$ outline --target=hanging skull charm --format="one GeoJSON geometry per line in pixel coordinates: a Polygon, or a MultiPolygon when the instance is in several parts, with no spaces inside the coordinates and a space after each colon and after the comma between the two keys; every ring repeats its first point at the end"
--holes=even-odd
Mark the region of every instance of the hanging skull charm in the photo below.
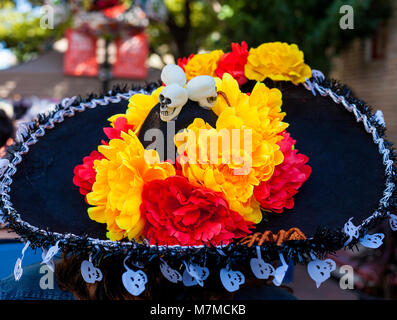
{"type": "Polygon", "coordinates": [[[330,278],[331,272],[335,270],[336,268],[336,264],[333,260],[329,259],[321,260],[316,259],[308,263],[307,269],[310,276],[316,283],[317,288],[325,281],[329,278],[330,278]]]}
{"type": "Polygon", "coordinates": [[[393,231],[397,231],[397,216],[393,214],[390,214],[389,217],[389,223],[390,227],[392,230],[393,231]]]}
{"type": "Polygon", "coordinates": [[[186,83],[186,76],[183,69],[180,67],[174,64],[170,64],[165,66],[162,70],[161,75],[161,79],[166,86],[168,86],[173,83],[177,84],[182,87],[184,87],[186,83]]]}
{"type": "Polygon", "coordinates": [[[94,266],[91,261],[84,260],[81,265],[81,273],[83,278],[85,282],[89,283],[93,283],[101,281],[103,276],[101,270],[95,267],[94,266]]]}
{"type": "Polygon", "coordinates": [[[232,292],[237,291],[240,287],[240,285],[244,284],[245,280],[245,278],[243,274],[239,271],[234,271],[230,269],[228,267],[226,268],[221,269],[220,274],[220,278],[223,285],[227,291],[232,292]]]}
{"type": "Polygon", "coordinates": [[[186,103],[188,99],[187,93],[185,89],[179,85],[175,83],[171,83],[171,84],[165,87],[161,92],[159,96],[160,108],[160,116],[161,120],[166,122],[173,120],[178,116],[182,109],[182,108],[186,103]]]}
{"type": "Polygon", "coordinates": [[[136,271],[129,269],[127,271],[123,273],[122,278],[122,282],[126,290],[131,294],[135,296],[139,296],[141,293],[145,291],[146,287],[145,287],[148,280],[147,275],[141,270],[136,271]]]}
{"type": "Polygon", "coordinates": [[[354,239],[352,238],[358,238],[359,236],[359,227],[355,226],[351,220],[354,218],[350,218],[346,224],[345,222],[344,229],[343,228],[344,232],[347,236],[349,236],[348,240],[346,241],[344,245],[346,246],[348,244],[354,239]]]}
{"type": "Polygon", "coordinates": [[[212,109],[215,104],[217,98],[217,94],[215,81],[212,76],[201,75],[203,76],[198,76],[190,80],[186,86],[186,90],[188,94],[190,100],[198,102],[201,107],[205,109],[212,109]]]}

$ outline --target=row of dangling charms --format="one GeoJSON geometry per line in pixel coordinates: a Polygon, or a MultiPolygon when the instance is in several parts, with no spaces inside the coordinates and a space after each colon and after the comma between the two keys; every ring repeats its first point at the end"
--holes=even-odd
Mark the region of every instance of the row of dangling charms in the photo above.
{"type": "MultiPolygon", "coordinates": [[[[178,271],[171,268],[165,261],[161,259],[160,270],[164,277],[172,283],[176,283],[181,282],[188,287],[196,285],[203,286],[210,273],[208,267],[202,267],[196,264],[188,263],[184,261],[185,268],[182,275],[178,271]]],[[[272,276],[274,285],[280,286],[284,279],[288,268],[288,264],[285,260],[283,255],[279,253],[280,265],[275,269],[272,264],[265,262],[261,256],[261,250],[260,246],[256,246],[257,256],[250,260],[250,266],[253,273],[258,279],[268,279],[272,276]]],[[[148,280],[147,276],[143,270],[144,266],[140,262],[132,263],[135,270],[128,267],[126,263],[130,256],[127,256],[123,262],[125,270],[122,276],[122,282],[127,291],[134,296],[138,296],[145,290],[148,280]]],[[[317,288],[330,277],[332,271],[336,270],[336,263],[331,259],[320,260],[311,252],[311,260],[307,266],[308,275],[315,281],[317,288]]],[[[354,238],[359,239],[359,243],[365,247],[374,249],[380,247],[383,243],[384,233],[367,234],[359,238],[359,233],[360,227],[353,224],[351,217],[343,228],[344,233],[348,236],[348,240],[344,244],[346,247],[354,238]]],[[[245,282],[245,278],[242,272],[233,270],[228,265],[221,269],[219,274],[221,282],[227,291],[232,292],[237,291],[240,287],[245,282]]],[[[83,278],[87,283],[93,283],[101,281],[103,277],[101,270],[93,265],[90,255],[89,260],[84,260],[81,264],[80,270],[83,278]]],[[[58,240],[55,245],[51,247],[47,250],[43,247],[42,258],[42,264],[46,264],[50,270],[55,271],[53,259],[60,250],[59,245],[60,241],[58,240]]],[[[31,244],[28,240],[22,250],[22,256],[17,259],[14,269],[14,277],[16,281],[20,280],[23,272],[22,263],[25,252],[31,244]]],[[[393,214],[389,213],[389,224],[392,231],[397,231],[397,216],[393,214]]]]}

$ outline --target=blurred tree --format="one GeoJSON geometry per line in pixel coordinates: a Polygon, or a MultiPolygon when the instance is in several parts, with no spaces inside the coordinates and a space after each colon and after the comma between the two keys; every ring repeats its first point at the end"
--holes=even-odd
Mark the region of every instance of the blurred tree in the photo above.
{"type": "Polygon", "coordinates": [[[391,8],[391,0],[265,0],[257,1],[235,0],[180,0],[174,1],[166,0],[165,3],[169,11],[169,17],[166,24],[155,24],[150,27],[152,47],[166,49],[160,46],[169,43],[174,44],[168,49],[177,57],[186,56],[202,48],[208,49],[219,48],[230,50],[230,42],[240,42],[244,40],[251,46],[257,46],[264,42],[275,41],[284,41],[290,43],[296,43],[304,51],[306,59],[311,66],[327,72],[330,67],[331,57],[348,47],[353,39],[371,36],[381,23],[390,16],[391,8]],[[345,12],[340,13],[340,8],[344,5],[350,5],[353,9],[354,29],[341,29],[339,20],[344,16],[345,12]]]}
{"type": "MultiPolygon", "coordinates": [[[[64,33],[67,23],[60,25],[53,29],[43,28],[40,25],[40,21],[41,17],[38,10],[33,10],[25,12],[21,12],[16,9],[17,0],[2,0],[0,6],[0,44],[7,48],[11,49],[19,61],[24,61],[33,58],[40,52],[49,47],[53,40],[61,37],[64,33]]],[[[33,0],[31,5],[38,5],[40,1],[33,0]]]]}
{"type": "Polygon", "coordinates": [[[251,46],[256,46],[264,42],[273,41],[282,41],[298,44],[305,54],[305,58],[311,66],[327,72],[330,66],[330,58],[349,46],[353,39],[371,36],[381,22],[388,18],[391,11],[391,0],[280,0],[276,1],[270,0],[253,1],[237,0],[220,0],[221,8],[218,14],[219,19],[224,23],[223,37],[224,43],[245,40],[251,46]],[[340,13],[340,8],[344,5],[349,5],[353,8],[354,16],[354,28],[342,30],[339,23],[345,12],[340,13]]]}
{"type": "Polygon", "coordinates": [[[219,25],[219,20],[209,1],[203,0],[163,0],[168,10],[168,19],[164,22],[160,22],[152,21],[148,29],[151,41],[151,50],[160,54],[168,53],[172,53],[176,58],[186,56],[197,51],[200,48],[210,49],[216,46],[214,37],[221,29],[219,25]]]}
{"type": "MultiPolygon", "coordinates": [[[[371,36],[381,22],[388,18],[391,11],[391,0],[262,0],[258,1],[236,0],[163,0],[168,10],[168,17],[166,21],[151,21],[148,31],[150,38],[151,51],[157,53],[161,56],[167,53],[173,54],[176,58],[189,55],[196,52],[200,49],[208,49],[221,48],[225,50],[230,50],[230,42],[240,42],[244,40],[252,47],[268,41],[283,41],[297,44],[305,53],[306,60],[313,68],[317,68],[327,72],[330,66],[331,57],[337,54],[351,43],[353,39],[371,36]],[[344,14],[339,12],[342,5],[351,5],[354,11],[354,29],[341,29],[339,23],[344,14]]],[[[40,48],[40,44],[49,37],[57,36],[61,30],[38,30],[39,26],[34,19],[29,18],[29,12],[25,16],[19,13],[0,17],[0,39],[7,47],[12,48],[17,52],[20,59],[24,58],[26,53],[34,52],[40,48]]],[[[1,0],[0,8],[9,8],[18,0],[1,0]]],[[[37,0],[25,0],[37,5],[44,2],[37,0]]],[[[131,4],[133,0],[122,0],[131,4]]]]}

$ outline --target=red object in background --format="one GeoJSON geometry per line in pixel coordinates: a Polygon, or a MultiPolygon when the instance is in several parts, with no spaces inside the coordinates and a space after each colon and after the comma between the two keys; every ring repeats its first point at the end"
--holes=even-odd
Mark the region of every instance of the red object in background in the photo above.
{"type": "Polygon", "coordinates": [[[68,41],[68,49],[64,56],[64,72],[66,75],[79,76],[97,76],[99,72],[99,66],[97,60],[96,54],[97,46],[97,40],[94,36],[83,33],[69,28],[66,32],[66,36],[68,41]]]}
{"type": "Polygon", "coordinates": [[[126,78],[143,79],[147,77],[147,72],[146,61],[148,56],[149,48],[148,40],[146,35],[143,31],[142,33],[136,34],[128,38],[124,38],[116,40],[116,46],[117,50],[115,63],[113,66],[113,77],[118,78],[126,78]]]}
{"type": "Polygon", "coordinates": [[[95,11],[97,10],[101,10],[115,6],[120,4],[122,2],[119,0],[94,0],[91,6],[91,10],[95,11]]]}
{"type": "Polygon", "coordinates": [[[121,5],[117,5],[103,10],[103,13],[106,17],[111,18],[116,18],[126,11],[128,8],[126,5],[122,4],[121,5]]]}

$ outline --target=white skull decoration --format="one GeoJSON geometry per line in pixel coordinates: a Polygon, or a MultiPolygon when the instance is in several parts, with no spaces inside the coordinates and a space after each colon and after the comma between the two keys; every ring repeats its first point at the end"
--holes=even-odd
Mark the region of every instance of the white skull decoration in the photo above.
{"type": "Polygon", "coordinates": [[[182,281],[182,277],[180,273],[177,271],[171,268],[167,263],[163,262],[160,266],[160,269],[164,277],[168,280],[173,283],[177,283],[178,281],[182,281]]]}
{"type": "Polygon", "coordinates": [[[310,276],[316,283],[317,289],[321,284],[321,283],[327,280],[330,276],[331,272],[335,270],[336,268],[336,264],[333,260],[329,259],[323,260],[317,260],[317,259],[310,262],[309,263],[307,268],[310,276]]]}
{"type": "Polygon", "coordinates": [[[83,278],[85,282],[90,283],[94,283],[102,280],[102,274],[101,270],[95,267],[94,266],[91,261],[84,260],[81,265],[81,273],[83,278]]]}
{"type": "Polygon", "coordinates": [[[186,90],[188,94],[190,100],[198,102],[200,106],[206,109],[210,109],[214,106],[216,101],[217,95],[215,80],[211,76],[201,75],[203,76],[198,76],[190,80],[186,86],[186,90]]]}
{"type": "Polygon", "coordinates": [[[383,244],[384,234],[380,233],[375,233],[377,234],[368,235],[370,234],[365,235],[364,237],[360,239],[360,243],[364,246],[368,248],[372,248],[374,249],[378,248],[383,244]]]}
{"type": "Polygon", "coordinates": [[[359,227],[355,226],[351,220],[354,218],[350,218],[346,224],[345,222],[344,229],[344,233],[349,236],[349,239],[345,242],[345,246],[352,241],[353,238],[358,238],[359,236],[359,227]]]}
{"type": "Polygon", "coordinates": [[[174,64],[170,64],[165,66],[162,70],[161,75],[161,79],[163,83],[167,86],[174,83],[180,85],[178,86],[184,87],[186,83],[186,76],[182,68],[174,64]]]}
{"type": "Polygon", "coordinates": [[[264,262],[264,260],[260,258],[252,258],[250,262],[251,269],[255,276],[259,279],[268,279],[270,275],[274,275],[275,270],[273,266],[271,264],[264,262]]]}
{"type": "Polygon", "coordinates": [[[227,291],[232,292],[233,292],[239,289],[241,284],[245,283],[245,278],[243,274],[239,271],[234,271],[229,269],[223,268],[220,272],[220,278],[223,285],[227,291]]]}
{"type": "Polygon", "coordinates": [[[202,288],[204,285],[204,280],[208,279],[209,273],[209,272],[208,268],[204,267],[200,267],[199,265],[189,264],[188,265],[185,261],[184,263],[187,268],[184,270],[183,277],[183,282],[185,286],[192,286],[197,284],[201,286],[202,288]]]}
{"type": "Polygon", "coordinates": [[[182,109],[182,107],[187,103],[188,97],[186,90],[182,87],[176,83],[172,83],[164,88],[161,92],[159,96],[160,108],[160,116],[161,120],[166,122],[174,119],[178,116],[182,109]]]}
{"type": "Polygon", "coordinates": [[[393,231],[397,231],[397,216],[393,214],[390,214],[389,217],[390,217],[389,222],[389,224],[391,228],[393,231]]]}
{"type": "Polygon", "coordinates": [[[261,251],[259,246],[257,246],[256,249],[257,253],[257,257],[250,260],[250,263],[251,269],[255,276],[259,279],[268,279],[269,277],[270,276],[274,276],[275,269],[274,268],[271,264],[267,263],[262,259],[261,255],[261,251]]]}
{"type": "Polygon", "coordinates": [[[129,293],[135,296],[139,295],[145,290],[145,286],[147,282],[148,281],[147,276],[142,270],[134,271],[130,269],[127,269],[127,271],[123,273],[122,277],[122,281],[124,286],[129,293]]]}

